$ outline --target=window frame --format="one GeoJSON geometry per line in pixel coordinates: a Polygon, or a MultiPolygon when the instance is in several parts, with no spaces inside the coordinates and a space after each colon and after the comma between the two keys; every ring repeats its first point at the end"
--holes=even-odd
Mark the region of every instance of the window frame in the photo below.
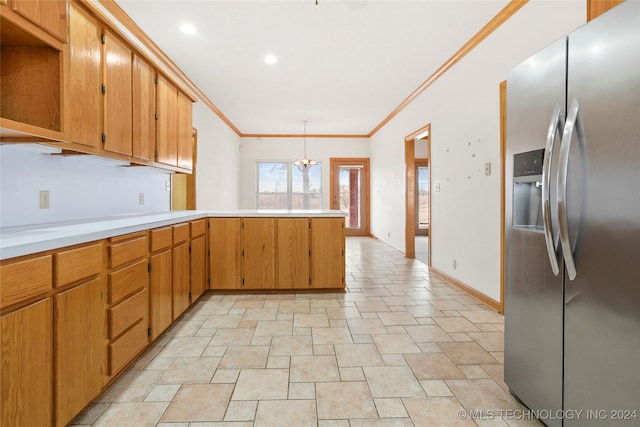
{"type": "MultiPolygon", "coordinates": [[[[256,161],[255,198],[255,205],[257,210],[268,210],[260,207],[260,182],[261,175],[260,172],[260,165],[263,163],[282,163],[287,165],[287,180],[286,178],[287,186],[286,193],[263,193],[266,194],[286,194],[287,205],[286,210],[293,210],[293,168],[296,167],[293,160],[273,159],[260,159],[256,161]]],[[[322,161],[318,161],[316,165],[312,166],[318,167],[319,175],[319,184],[317,193],[310,193],[308,194],[318,195],[320,206],[319,208],[307,209],[310,210],[322,209],[322,203],[323,189],[322,180],[322,161]]],[[[294,210],[305,210],[302,208],[297,208],[294,210]]]]}

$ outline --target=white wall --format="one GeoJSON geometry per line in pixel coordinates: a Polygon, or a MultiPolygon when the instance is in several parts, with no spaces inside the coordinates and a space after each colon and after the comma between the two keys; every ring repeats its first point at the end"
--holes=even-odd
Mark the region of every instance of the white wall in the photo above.
{"type": "Polygon", "coordinates": [[[586,7],[583,1],[531,1],[423,93],[371,139],[372,187],[372,233],[404,252],[405,185],[404,180],[404,137],[425,125],[431,123],[432,266],[495,300],[500,300],[500,172],[499,85],[511,68],[545,46],[576,28],[585,22],[586,7]],[[484,176],[484,162],[492,163],[492,176],[484,176]],[[441,192],[434,192],[434,184],[440,181],[441,192]],[[453,260],[457,260],[457,269],[452,268],[453,260]]]}
{"type": "MultiPolygon", "coordinates": [[[[304,156],[303,138],[241,138],[240,143],[240,209],[256,209],[257,174],[256,160],[288,160],[293,161],[304,156]]],[[[330,176],[329,165],[329,158],[350,157],[369,158],[369,140],[365,138],[326,138],[322,139],[312,138],[307,138],[307,156],[322,163],[322,209],[329,209],[329,180],[330,176]]]]}
{"type": "Polygon", "coordinates": [[[15,145],[1,145],[0,150],[0,227],[5,227],[111,216],[169,210],[170,200],[170,192],[166,190],[166,182],[170,180],[170,175],[164,170],[146,167],[125,167],[115,162],[93,156],[55,156],[31,150],[15,145]],[[50,209],[39,209],[39,194],[40,190],[48,190],[50,194],[50,209]],[[139,204],[139,193],[144,193],[144,205],[139,204]]]}
{"type": "Polygon", "coordinates": [[[239,137],[201,101],[193,105],[193,125],[198,131],[198,143],[196,183],[196,208],[202,210],[227,210],[238,209],[239,199],[239,158],[238,153],[239,137]]]}

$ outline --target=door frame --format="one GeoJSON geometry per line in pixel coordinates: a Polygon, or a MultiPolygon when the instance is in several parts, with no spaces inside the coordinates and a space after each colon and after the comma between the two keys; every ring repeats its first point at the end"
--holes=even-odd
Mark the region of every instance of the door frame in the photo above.
{"type": "MultiPolygon", "coordinates": [[[[417,170],[421,167],[425,167],[429,168],[429,158],[415,158],[416,178],[416,196],[418,196],[417,191],[418,193],[418,185],[419,183],[417,177],[417,170]]],[[[429,236],[429,227],[425,230],[421,230],[418,225],[419,217],[419,206],[417,203],[415,207],[416,209],[416,221],[415,236],[429,236]]],[[[429,201],[429,205],[430,203],[431,194],[428,195],[429,201]]]]}
{"type": "Polygon", "coordinates": [[[363,211],[361,228],[355,232],[345,226],[346,236],[370,236],[370,158],[329,158],[330,167],[330,190],[329,195],[330,199],[329,204],[331,209],[335,210],[339,210],[338,195],[336,191],[339,180],[337,172],[338,167],[354,165],[362,166],[362,179],[364,183],[364,190],[361,196],[361,207],[363,211]]]}
{"type": "MultiPolygon", "coordinates": [[[[404,140],[405,152],[405,253],[405,257],[415,259],[416,208],[416,169],[415,146],[415,140],[422,135],[427,134],[423,139],[427,139],[428,145],[428,158],[431,163],[431,125],[430,123],[407,135],[404,140]]],[[[430,199],[429,208],[429,220],[428,259],[427,265],[431,266],[433,226],[432,215],[432,204],[430,199]]],[[[430,197],[432,193],[431,167],[429,167],[428,174],[430,197]]]]}

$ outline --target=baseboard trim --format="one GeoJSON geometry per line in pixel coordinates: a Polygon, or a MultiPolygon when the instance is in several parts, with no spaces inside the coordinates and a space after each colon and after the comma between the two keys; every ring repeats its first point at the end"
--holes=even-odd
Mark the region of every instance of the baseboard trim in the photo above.
{"type": "Polygon", "coordinates": [[[433,267],[429,267],[429,272],[442,279],[446,281],[460,290],[494,310],[500,313],[501,306],[500,302],[493,299],[469,286],[433,267]]]}

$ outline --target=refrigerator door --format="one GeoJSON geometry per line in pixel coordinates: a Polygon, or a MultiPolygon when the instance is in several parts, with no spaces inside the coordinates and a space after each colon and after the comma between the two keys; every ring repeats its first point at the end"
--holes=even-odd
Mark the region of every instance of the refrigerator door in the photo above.
{"type": "MultiPolygon", "coordinates": [[[[565,113],[566,69],[566,38],[562,38],[515,68],[508,75],[507,88],[506,214],[505,325],[505,381],[513,394],[532,410],[546,410],[553,415],[562,410],[563,286],[562,272],[556,276],[552,270],[548,249],[545,244],[545,233],[537,227],[522,226],[514,216],[514,199],[518,199],[519,183],[514,181],[514,154],[545,148],[549,129],[554,121],[554,110],[560,112],[560,128],[565,113]]],[[[555,176],[561,129],[552,129],[551,135],[556,141],[551,160],[551,176],[555,176]]],[[[551,236],[556,239],[557,229],[557,217],[551,217],[551,236]]],[[[561,426],[560,419],[548,419],[544,422],[551,426],[561,426]]],[[[555,189],[552,185],[551,206],[555,206],[555,189]]],[[[556,248],[552,247],[551,253],[555,256],[556,248]]]]}
{"type": "MultiPolygon", "coordinates": [[[[576,125],[582,124],[585,136],[579,139],[573,131],[568,161],[566,201],[570,243],[576,269],[575,279],[565,278],[565,410],[584,411],[579,418],[565,419],[564,426],[640,426],[640,2],[628,0],[569,35],[568,66],[568,102],[577,105],[576,125]]],[[[572,119],[567,117],[567,128],[572,119]]]]}

